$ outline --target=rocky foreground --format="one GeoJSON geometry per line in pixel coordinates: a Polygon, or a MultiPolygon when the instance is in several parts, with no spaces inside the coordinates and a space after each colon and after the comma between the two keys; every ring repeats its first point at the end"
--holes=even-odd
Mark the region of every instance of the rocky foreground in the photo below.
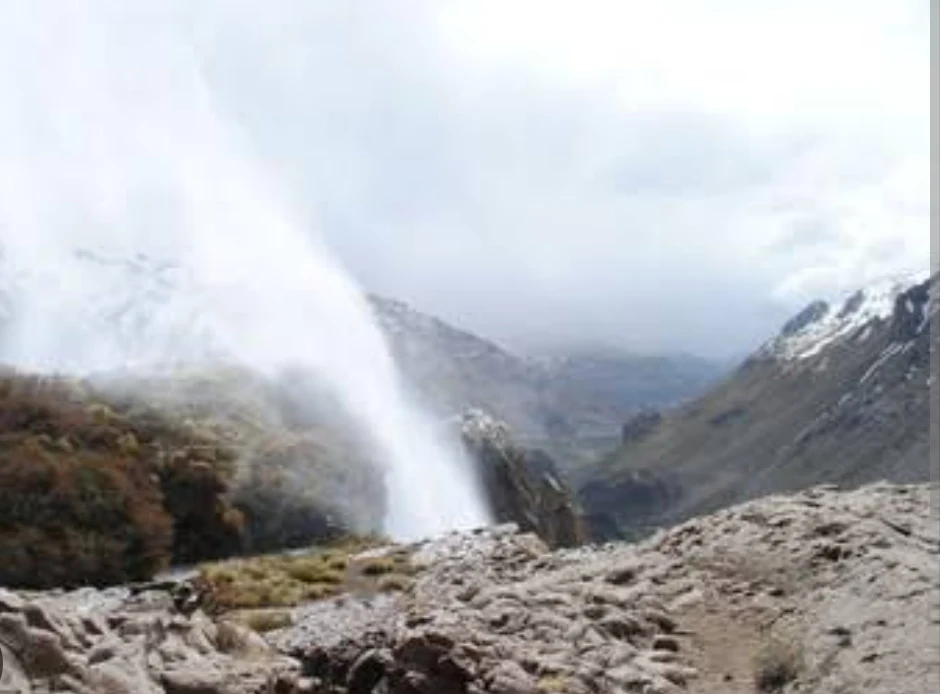
{"type": "Polygon", "coordinates": [[[702,692],[729,694],[759,691],[918,694],[940,691],[940,540],[936,516],[931,519],[929,487],[878,485],[849,493],[826,488],[752,502],[660,532],[643,543],[551,551],[538,539],[505,526],[472,534],[453,535],[410,547],[417,576],[408,591],[394,594],[354,592],[292,609],[292,625],[260,636],[223,616],[212,618],[182,607],[180,586],[158,585],[67,592],[15,593],[0,589],[0,634],[6,667],[0,691],[192,694],[290,692],[373,694],[525,694],[551,691],[575,694],[702,692]]]}

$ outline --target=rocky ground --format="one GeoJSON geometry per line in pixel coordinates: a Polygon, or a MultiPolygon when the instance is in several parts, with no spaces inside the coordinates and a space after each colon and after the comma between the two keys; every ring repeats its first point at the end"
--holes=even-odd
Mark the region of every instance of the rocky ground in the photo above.
{"type": "Polygon", "coordinates": [[[0,640],[5,644],[6,680],[39,692],[166,692],[170,694],[292,692],[371,694],[531,693],[610,694],[625,692],[689,692],[729,694],[760,691],[917,694],[940,691],[940,532],[930,513],[929,487],[878,485],[848,493],[825,488],[752,502],[660,532],[645,542],[551,551],[533,535],[516,533],[511,526],[447,537],[413,546],[413,563],[421,568],[411,588],[400,594],[350,594],[293,608],[291,625],[261,637],[222,618],[209,619],[199,611],[188,617],[172,609],[173,594],[162,588],[28,594],[0,591],[0,640]]]}

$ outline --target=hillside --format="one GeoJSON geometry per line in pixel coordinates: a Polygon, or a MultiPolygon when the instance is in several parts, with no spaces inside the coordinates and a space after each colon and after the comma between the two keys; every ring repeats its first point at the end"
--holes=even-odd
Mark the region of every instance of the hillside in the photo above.
{"type": "Polygon", "coordinates": [[[817,301],[786,324],[780,334],[764,346],[730,376],[701,397],[681,407],[628,424],[621,448],[584,471],[579,481],[581,499],[600,533],[633,535],[767,493],[796,490],[827,481],[852,487],[883,478],[904,483],[928,479],[929,357],[931,347],[936,348],[937,278],[921,282],[889,282],[859,291],[838,307],[817,301]]]}

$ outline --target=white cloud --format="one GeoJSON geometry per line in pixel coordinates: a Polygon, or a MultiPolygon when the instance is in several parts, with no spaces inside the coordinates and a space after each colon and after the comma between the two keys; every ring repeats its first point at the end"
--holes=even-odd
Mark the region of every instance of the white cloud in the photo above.
{"type": "MultiPolygon", "coordinates": [[[[206,107],[231,124],[282,182],[284,193],[369,288],[399,296],[486,333],[520,343],[580,338],[651,350],[668,349],[724,353],[751,346],[812,295],[842,294],[873,277],[928,264],[929,4],[923,0],[676,0],[668,3],[604,0],[461,0],[345,3],[293,0],[176,2],[137,3],[101,2],[83,6],[121,17],[116,36],[101,36],[103,65],[124,65],[129,105],[160,109],[165,90],[194,88],[171,83],[180,72],[161,68],[163,62],[199,56],[206,107]]],[[[59,32],[57,51],[24,39],[12,16],[0,32],[0,81],[7,94],[30,90],[30,70],[68,69],[68,31],[59,32]]],[[[109,136],[79,74],[74,77],[74,110],[53,117],[80,120],[91,138],[109,136]]],[[[159,160],[160,138],[185,130],[168,108],[139,154],[159,160]]],[[[96,195],[120,194],[119,170],[95,171],[96,195]]]]}

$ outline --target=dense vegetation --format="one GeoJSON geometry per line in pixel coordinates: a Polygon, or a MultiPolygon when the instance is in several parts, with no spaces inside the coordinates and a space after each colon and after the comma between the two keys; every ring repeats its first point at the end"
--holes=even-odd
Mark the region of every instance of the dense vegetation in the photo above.
{"type": "MultiPolygon", "coordinates": [[[[193,420],[191,411],[143,405],[138,399],[103,391],[84,382],[63,378],[42,378],[3,371],[0,380],[0,584],[36,588],[103,584],[146,579],[171,563],[185,564],[308,543],[341,533],[348,518],[321,500],[330,498],[312,480],[334,481],[331,467],[348,463],[313,437],[287,431],[250,432],[229,420],[193,420]]],[[[369,477],[361,467],[349,465],[343,479],[369,477]]]]}
{"type": "Polygon", "coordinates": [[[222,556],[238,551],[243,541],[244,515],[224,499],[233,468],[232,454],[219,444],[176,425],[156,412],[116,412],[83,383],[56,378],[29,377],[7,372],[0,377],[0,557],[0,583],[40,587],[104,583],[147,578],[170,562],[222,556]]]}

